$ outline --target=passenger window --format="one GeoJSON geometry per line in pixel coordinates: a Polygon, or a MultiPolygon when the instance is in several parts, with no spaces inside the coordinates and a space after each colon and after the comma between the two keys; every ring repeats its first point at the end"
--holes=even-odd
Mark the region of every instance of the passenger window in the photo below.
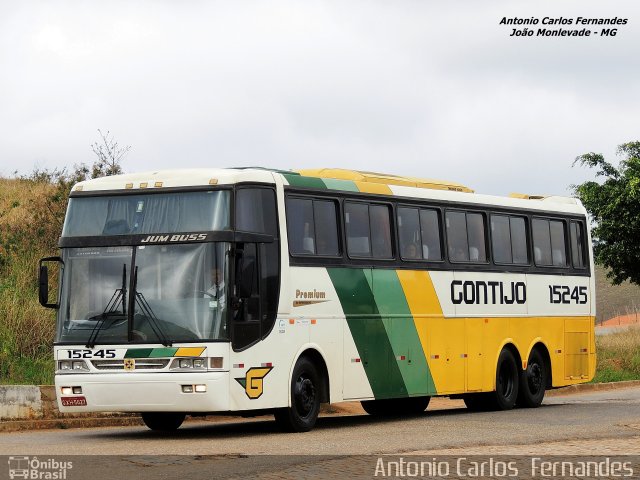
{"type": "Polygon", "coordinates": [[[510,217],[510,225],[512,248],[513,264],[529,264],[528,247],[526,225],[526,220],[522,217],[510,217]]]}
{"type": "Polygon", "coordinates": [[[557,266],[562,267],[567,266],[566,244],[565,239],[565,227],[563,221],[549,221],[550,234],[551,238],[552,260],[553,266],[557,266]]]}
{"type": "Polygon", "coordinates": [[[446,212],[446,219],[447,235],[448,243],[449,259],[454,262],[458,262],[469,261],[469,248],[467,236],[466,217],[465,212],[446,212]]]}
{"type": "Polygon", "coordinates": [[[565,231],[564,222],[557,220],[534,219],[532,223],[533,232],[534,254],[534,260],[537,266],[548,266],[563,267],[567,265],[566,254],[565,231]]]}
{"type": "Polygon", "coordinates": [[[374,258],[388,259],[393,257],[392,248],[390,214],[389,208],[384,205],[369,205],[370,219],[372,253],[374,258]]]}
{"type": "Polygon", "coordinates": [[[400,254],[402,259],[409,260],[423,259],[422,248],[418,247],[422,245],[419,212],[417,208],[398,208],[398,209],[398,227],[400,243],[400,254]]]}
{"type": "Polygon", "coordinates": [[[336,204],[334,201],[314,200],[314,211],[316,238],[316,255],[337,256],[340,254],[337,223],[336,204]]]}
{"type": "Polygon", "coordinates": [[[454,262],[475,262],[482,263],[486,262],[486,249],[484,223],[484,219],[483,214],[448,211],[446,216],[449,256],[450,260],[454,262]]]}
{"type": "Polygon", "coordinates": [[[584,254],[585,250],[585,238],[583,228],[583,223],[572,221],[570,224],[570,235],[572,255],[572,260],[574,268],[585,268],[586,263],[584,254]]]}
{"type": "Polygon", "coordinates": [[[420,216],[422,243],[422,255],[425,260],[442,260],[440,226],[438,211],[432,210],[420,209],[420,216]]]}
{"type": "Polygon", "coordinates": [[[389,207],[384,205],[370,205],[362,203],[345,202],[345,218],[347,241],[347,250],[350,256],[357,257],[370,257],[388,259],[393,257],[391,228],[389,207]]]}
{"type": "Polygon", "coordinates": [[[500,215],[491,215],[491,222],[492,245],[494,261],[497,263],[510,264],[513,262],[513,257],[511,247],[511,236],[509,224],[509,217],[500,215]]]}
{"type": "Polygon", "coordinates": [[[368,210],[368,205],[363,203],[357,203],[345,202],[345,218],[347,242],[347,249],[349,256],[360,257],[371,257],[370,230],[368,210]]]}
{"type": "Polygon", "coordinates": [[[287,198],[286,204],[287,212],[287,221],[290,253],[294,255],[312,255],[335,256],[339,255],[339,249],[336,206],[336,202],[329,200],[315,200],[303,198],[287,198]]]}
{"type": "Polygon", "coordinates": [[[286,202],[287,212],[288,236],[290,251],[293,254],[315,254],[315,225],[313,217],[313,204],[312,200],[308,199],[288,198],[286,202]]]}
{"type": "Polygon", "coordinates": [[[507,264],[528,264],[528,259],[526,233],[526,223],[523,217],[500,215],[491,215],[492,246],[494,259],[496,263],[507,264]]]}

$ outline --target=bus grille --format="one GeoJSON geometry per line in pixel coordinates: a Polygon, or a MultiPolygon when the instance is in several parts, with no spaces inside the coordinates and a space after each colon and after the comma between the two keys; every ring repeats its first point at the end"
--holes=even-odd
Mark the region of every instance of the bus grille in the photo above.
{"type": "MultiPolygon", "coordinates": [[[[155,370],[164,368],[169,364],[169,359],[136,359],[135,364],[135,370],[155,370]]],[[[99,370],[124,370],[124,360],[93,360],[92,363],[95,368],[99,370]]]]}

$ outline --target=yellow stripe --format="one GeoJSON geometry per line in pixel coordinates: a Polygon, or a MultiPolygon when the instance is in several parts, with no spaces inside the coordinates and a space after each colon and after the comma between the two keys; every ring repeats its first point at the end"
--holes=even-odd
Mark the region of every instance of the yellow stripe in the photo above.
{"type": "Polygon", "coordinates": [[[561,386],[589,381],[594,375],[596,362],[593,317],[511,317],[445,318],[429,273],[424,271],[397,270],[397,274],[403,289],[438,394],[461,393],[468,391],[489,391],[495,388],[495,372],[497,357],[505,341],[512,342],[518,350],[524,364],[534,343],[540,340],[547,345],[552,364],[553,387],[561,386]],[[582,373],[586,378],[570,377],[574,370],[582,373]]]}
{"type": "Polygon", "coordinates": [[[182,347],[177,350],[174,356],[177,357],[196,357],[201,356],[204,351],[205,351],[205,347],[182,347]]]}
{"type": "Polygon", "coordinates": [[[446,339],[458,336],[464,343],[464,320],[452,319],[444,319],[442,309],[430,276],[428,272],[424,271],[398,270],[397,273],[405,295],[434,383],[437,394],[459,391],[460,383],[464,381],[464,359],[455,358],[449,350],[446,339]],[[452,375],[452,366],[456,371],[456,375],[452,375]],[[431,357],[437,355],[438,359],[431,357]]]}
{"type": "Polygon", "coordinates": [[[388,195],[392,195],[392,192],[389,186],[384,184],[362,182],[356,181],[355,184],[360,192],[367,193],[381,194],[388,195]]]}

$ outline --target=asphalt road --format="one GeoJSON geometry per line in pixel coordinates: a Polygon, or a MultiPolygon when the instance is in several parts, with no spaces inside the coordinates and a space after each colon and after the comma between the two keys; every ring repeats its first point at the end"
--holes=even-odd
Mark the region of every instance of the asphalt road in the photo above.
{"type": "MultiPolygon", "coordinates": [[[[126,464],[115,464],[106,457],[92,457],[91,467],[98,475],[93,478],[113,478],[105,473],[133,475],[128,469],[139,467],[144,474],[134,473],[140,478],[174,478],[170,472],[186,472],[195,467],[208,473],[203,478],[227,478],[259,473],[265,474],[289,468],[308,468],[309,462],[299,455],[339,456],[344,455],[419,454],[424,455],[465,453],[489,454],[514,453],[599,454],[640,454],[640,388],[626,389],[548,397],[539,409],[518,409],[506,412],[473,413],[466,410],[460,401],[437,399],[424,414],[411,418],[383,420],[357,413],[321,417],[313,432],[301,434],[280,433],[270,418],[186,422],[175,434],[158,434],[143,427],[109,427],[99,428],[0,433],[0,455],[58,456],[69,455],[128,455],[126,464]],[[265,454],[278,456],[256,457],[265,454]]],[[[338,476],[345,471],[343,465],[338,467],[338,476]]]]}
{"type": "Polygon", "coordinates": [[[0,455],[77,454],[152,455],[156,454],[201,455],[311,454],[316,455],[397,453],[468,446],[534,444],[542,441],[631,437],[640,436],[640,387],[573,395],[548,397],[539,409],[516,409],[511,411],[473,413],[466,410],[460,401],[439,399],[421,416],[399,419],[376,419],[363,413],[320,418],[315,429],[309,433],[293,434],[279,432],[271,418],[187,422],[174,434],[159,434],[142,427],[110,427],[83,429],[27,431],[0,434],[0,455]]]}

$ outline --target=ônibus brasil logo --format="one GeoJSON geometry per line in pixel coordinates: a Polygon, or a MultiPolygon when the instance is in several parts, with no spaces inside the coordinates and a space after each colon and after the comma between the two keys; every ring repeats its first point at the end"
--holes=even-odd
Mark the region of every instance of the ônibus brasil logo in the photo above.
{"type": "Polygon", "coordinates": [[[45,480],[63,480],[67,479],[67,471],[73,468],[72,461],[60,461],[52,458],[42,459],[38,459],[38,457],[18,456],[10,456],[8,460],[9,472],[9,478],[13,480],[17,478],[45,480]]]}

